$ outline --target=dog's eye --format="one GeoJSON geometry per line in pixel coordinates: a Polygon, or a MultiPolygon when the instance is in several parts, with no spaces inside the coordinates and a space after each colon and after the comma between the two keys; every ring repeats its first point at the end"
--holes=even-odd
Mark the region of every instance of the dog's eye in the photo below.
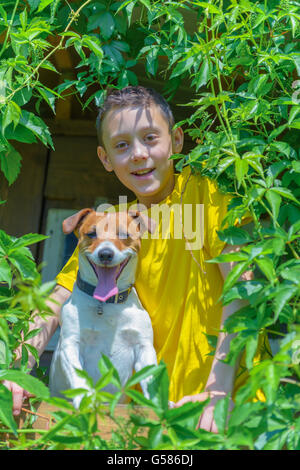
{"type": "Polygon", "coordinates": [[[97,238],[97,236],[96,231],[91,231],[93,232],[86,233],[86,236],[92,239],[97,238]]]}
{"type": "Polygon", "coordinates": [[[118,235],[120,239],[128,239],[129,237],[129,236],[128,232],[119,231],[118,235]]]}

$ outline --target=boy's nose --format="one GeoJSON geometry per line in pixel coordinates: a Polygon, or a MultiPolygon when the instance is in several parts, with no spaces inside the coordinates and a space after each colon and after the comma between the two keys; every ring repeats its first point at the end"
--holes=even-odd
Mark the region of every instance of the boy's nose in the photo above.
{"type": "Polygon", "coordinates": [[[140,142],[138,142],[134,144],[132,151],[132,159],[135,161],[146,159],[148,158],[149,154],[149,152],[145,145],[144,145],[140,142]]]}

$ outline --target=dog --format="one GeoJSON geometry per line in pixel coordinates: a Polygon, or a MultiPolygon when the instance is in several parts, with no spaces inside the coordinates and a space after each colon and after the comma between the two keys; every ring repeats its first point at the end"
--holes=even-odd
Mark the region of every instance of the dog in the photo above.
{"type": "MultiPolygon", "coordinates": [[[[79,270],[72,294],[62,307],[60,322],[61,328],[59,340],[50,366],[50,392],[52,396],[62,396],[62,390],[88,387],[86,380],[76,373],[76,369],[85,370],[95,383],[100,377],[98,363],[102,355],[107,356],[118,372],[122,386],[126,383],[133,373],[133,369],[137,372],[147,365],[157,365],[156,353],[153,344],[153,332],[150,318],[140,301],[134,287],[137,259],[143,233],[147,230],[153,234],[154,222],[137,211],[112,213],[99,213],[90,208],[82,210],[63,221],[63,230],[66,235],[74,231],[79,236],[79,270]]],[[[144,395],[148,397],[147,385],[149,378],[140,382],[144,395]]],[[[78,395],[73,400],[73,404],[77,409],[84,395],[78,395]]],[[[103,389],[114,394],[117,389],[111,384],[103,389]]]]}

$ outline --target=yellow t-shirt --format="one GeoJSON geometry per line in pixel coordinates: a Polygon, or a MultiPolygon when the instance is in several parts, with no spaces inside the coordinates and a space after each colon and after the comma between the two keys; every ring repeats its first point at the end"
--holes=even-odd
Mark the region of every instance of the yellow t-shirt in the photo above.
{"type": "MultiPolygon", "coordinates": [[[[183,397],[203,391],[211,368],[213,356],[208,355],[212,350],[205,334],[217,336],[221,321],[222,307],[218,300],[222,292],[223,279],[217,264],[204,263],[207,259],[211,259],[221,253],[225,245],[216,234],[226,213],[230,196],[219,193],[215,182],[191,173],[187,166],[180,175],[176,175],[175,186],[172,193],[155,208],[163,208],[178,205],[171,219],[175,219],[176,224],[170,223],[170,238],[166,238],[162,217],[156,230],[163,230],[165,237],[154,239],[149,236],[142,239],[136,276],[136,289],[143,305],[151,317],[154,334],[154,344],[157,354],[158,362],[163,359],[167,366],[170,383],[170,394],[169,399],[176,402],[183,397]],[[188,245],[178,229],[178,206],[184,208],[181,216],[186,237],[192,229],[188,215],[193,207],[193,220],[199,220],[203,229],[203,248],[195,247],[192,242],[188,245]],[[201,208],[202,203],[203,212],[200,218],[201,208]],[[199,218],[195,218],[197,209],[199,218]]],[[[77,249],[57,277],[57,283],[71,290],[76,278],[78,266],[78,251],[77,249]]]]}

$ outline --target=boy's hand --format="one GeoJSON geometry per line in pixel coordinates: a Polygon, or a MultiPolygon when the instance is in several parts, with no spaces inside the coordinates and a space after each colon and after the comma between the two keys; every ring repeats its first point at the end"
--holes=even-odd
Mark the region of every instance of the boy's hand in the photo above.
{"type": "Polygon", "coordinates": [[[4,380],[2,383],[6,388],[12,392],[13,402],[13,414],[14,416],[18,416],[20,414],[23,403],[23,402],[26,398],[33,397],[34,395],[28,392],[21,387],[17,384],[16,383],[4,380]]]}
{"type": "MultiPolygon", "coordinates": [[[[210,398],[210,402],[208,403],[200,417],[198,422],[197,429],[200,428],[214,433],[218,433],[218,429],[214,420],[214,408],[219,399],[226,397],[225,393],[218,391],[211,391],[209,392],[204,392],[196,395],[186,396],[174,405],[174,407],[178,407],[190,401],[195,402],[197,401],[202,402],[210,398]]],[[[230,400],[229,408],[229,412],[231,412],[234,406],[234,401],[230,400]]]]}
{"type": "MultiPolygon", "coordinates": [[[[71,294],[69,290],[57,284],[50,298],[46,302],[53,312],[53,316],[43,319],[40,317],[36,316],[30,327],[30,330],[38,328],[42,330],[35,336],[28,341],[28,343],[35,347],[40,357],[48,343],[48,342],[54,333],[59,323],[59,316],[62,304],[68,299],[71,294]]],[[[34,396],[15,383],[5,380],[2,382],[5,387],[12,392],[13,402],[13,415],[18,416],[20,413],[24,399],[34,396]]],[[[33,367],[36,359],[30,354],[28,364],[29,370],[33,367]]],[[[17,359],[16,366],[21,356],[21,350],[20,348],[16,351],[17,359]]]]}

